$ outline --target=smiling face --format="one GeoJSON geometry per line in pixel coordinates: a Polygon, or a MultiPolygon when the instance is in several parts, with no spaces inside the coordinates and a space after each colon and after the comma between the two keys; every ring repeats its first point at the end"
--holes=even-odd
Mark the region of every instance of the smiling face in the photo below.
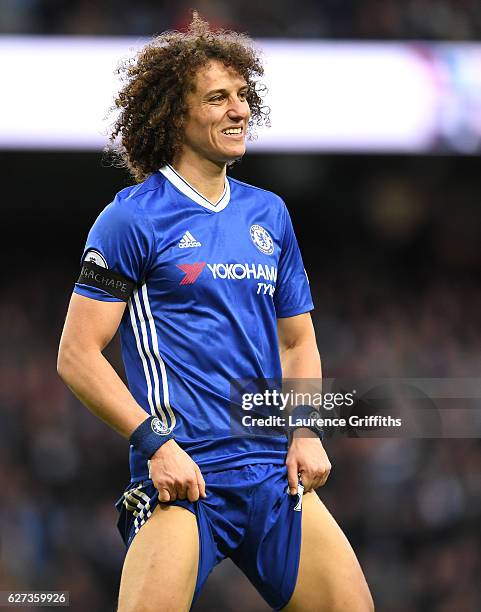
{"type": "Polygon", "coordinates": [[[189,163],[208,160],[222,166],[243,156],[245,152],[245,139],[250,112],[247,100],[248,87],[245,80],[234,70],[213,59],[198,71],[195,82],[195,90],[187,95],[188,112],[184,130],[184,138],[180,158],[188,158],[189,163]]]}

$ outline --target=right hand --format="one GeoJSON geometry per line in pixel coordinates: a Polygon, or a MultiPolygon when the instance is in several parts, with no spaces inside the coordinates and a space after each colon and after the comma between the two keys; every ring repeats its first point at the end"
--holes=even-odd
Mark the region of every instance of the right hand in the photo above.
{"type": "Polygon", "coordinates": [[[149,475],[159,493],[159,502],[165,502],[187,499],[192,502],[206,497],[205,482],[198,466],[191,458],[172,438],[160,447],[152,456],[149,462],[149,475]]]}

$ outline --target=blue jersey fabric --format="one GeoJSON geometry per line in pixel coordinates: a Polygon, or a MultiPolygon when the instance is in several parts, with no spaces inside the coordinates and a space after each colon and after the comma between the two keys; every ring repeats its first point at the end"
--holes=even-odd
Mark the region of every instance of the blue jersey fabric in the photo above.
{"type": "MultiPolygon", "coordinates": [[[[224,470],[256,463],[283,464],[287,450],[286,436],[233,435],[230,426],[230,380],[242,378],[282,378],[278,347],[277,318],[294,316],[311,310],[313,306],[308,283],[289,214],[282,200],[272,193],[227,177],[223,196],[213,205],[191,186],[170,166],[165,166],[142,183],[122,190],[98,217],[89,234],[83,257],[129,279],[137,287],[129,300],[120,327],[122,354],[131,393],[148,414],[159,416],[167,427],[173,428],[175,439],[204,472],[224,470]]],[[[133,482],[149,478],[146,460],[130,447],[130,464],[133,482]]],[[[74,292],[100,301],[120,301],[102,289],[77,283],[74,292]]]]}

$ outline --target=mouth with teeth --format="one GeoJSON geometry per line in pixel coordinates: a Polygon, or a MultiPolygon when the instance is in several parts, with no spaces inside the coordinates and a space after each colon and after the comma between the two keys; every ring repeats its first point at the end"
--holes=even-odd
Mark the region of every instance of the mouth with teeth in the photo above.
{"type": "Polygon", "coordinates": [[[241,127],[234,127],[230,128],[227,128],[223,130],[222,131],[223,134],[227,136],[241,136],[243,133],[243,128],[241,127]]]}

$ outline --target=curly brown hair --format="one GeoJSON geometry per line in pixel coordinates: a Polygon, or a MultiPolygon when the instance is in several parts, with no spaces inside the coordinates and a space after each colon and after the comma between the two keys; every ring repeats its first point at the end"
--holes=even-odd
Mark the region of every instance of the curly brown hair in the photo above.
{"type": "Polygon", "coordinates": [[[194,11],[192,21],[187,32],[168,31],[157,36],[139,52],[135,58],[126,61],[117,71],[125,82],[115,101],[114,109],[121,110],[110,135],[111,149],[121,166],[128,169],[136,182],[140,182],[167,163],[172,163],[182,144],[183,128],[187,113],[186,94],[195,89],[195,74],[211,60],[218,60],[228,67],[232,67],[246,82],[249,87],[247,98],[251,112],[247,134],[251,140],[254,136],[254,126],[269,125],[270,109],[262,104],[262,97],[267,89],[256,80],[264,75],[264,69],[252,40],[244,34],[225,30],[210,30],[209,25],[194,11]]]}

